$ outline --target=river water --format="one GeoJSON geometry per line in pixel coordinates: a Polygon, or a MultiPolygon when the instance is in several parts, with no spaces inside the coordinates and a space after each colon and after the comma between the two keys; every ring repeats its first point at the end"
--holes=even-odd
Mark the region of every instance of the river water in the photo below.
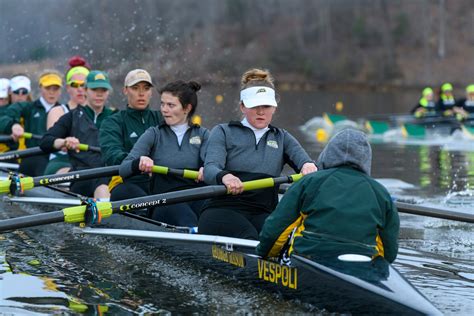
{"type": "MultiPolygon", "coordinates": [[[[80,237],[71,233],[70,227],[63,225],[52,225],[0,235],[0,258],[3,264],[0,270],[0,314],[53,314],[76,313],[99,314],[105,313],[116,314],[178,313],[217,314],[293,313],[328,314],[312,306],[293,301],[285,301],[276,296],[218,275],[183,258],[161,251],[137,241],[114,241],[104,238],[80,237]]],[[[422,203],[472,212],[474,208],[474,152],[471,142],[456,137],[437,135],[429,139],[413,142],[397,136],[386,139],[374,139],[372,175],[383,182],[395,197],[410,199],[422,203]]],[[[465,315],[474,313],[474,262],[472,224],[401,214],[400,254],[394,264],[407,278],[445,314],[465,315]]],[[[292,87],[291,91],[281,91],[281,103],[274,120],[276,126],[284,127],[296,136],[312,157],[316,158],[324,145],[317,142],[313,130],[302,131],[300,127],[311,118],[320,116],[324,112],[334,112],[336,102],[341,101],[345,104],[342,113],[356,118],[376,113],[402,112],[409,109],[417,97],[416,92],[368,92],[362,93],[316,92],[306,91],[304,87],[292,87]]],[[[206,127],[211,127],[216,123],[239,118],[237,105],[238,91],[224,87],[204,87],[201,95],[199,112],[206,127]]],[[[2,205],[1,217],[22,215],[34,211],[30,206],[2,205]]]]}

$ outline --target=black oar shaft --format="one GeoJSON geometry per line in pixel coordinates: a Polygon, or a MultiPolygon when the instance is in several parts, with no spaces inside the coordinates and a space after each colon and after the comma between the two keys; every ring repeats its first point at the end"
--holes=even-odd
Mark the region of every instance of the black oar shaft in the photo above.
{"type": "Polygon", "coordinates": [[[431,207],[423,206],[415,204],[400,202],[395,202],[395,206],[396,205],[399,212],[404,213],[432,217],[457,221],[472,223],[474,223],[474,214],[470,214],[444,209],[439,209],[431,207]]]}
{"type": "Polygon", "coordinates": [[[70,172],[62,174],[48,175],[35,177],[33,178],[34,186],[62,183],[72,181],[85,180],[100,177],[105,177],[117,175],[120,166],[116,165],[117,166],[111,166],[70,172]]]}
{"type": "Polygon", "coordinates": [[[1,232],[13,230],[21,228],[25,228],[47,224],[64,222],[64,215],[63,211],[54,211],[52,212],[37,214],[25,217],[21,217],[8,219],[0,221],[0,230],[1,232]]]}
{"type": "Polygon", "coordinates": [[[0,161],[5,161],[14,159],[23,158],[34,156],[42,154],[46,154],[38,147],[32,147],[34,148],[29,148],[22,150],[12,151],[1,154],[0,155],[0,161]]]}

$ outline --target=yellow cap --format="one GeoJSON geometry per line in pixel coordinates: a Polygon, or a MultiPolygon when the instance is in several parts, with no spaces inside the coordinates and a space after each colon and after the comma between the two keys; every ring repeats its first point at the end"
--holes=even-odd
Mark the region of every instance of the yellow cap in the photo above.
{"type": "Polygon", "coordinates": [[[40,86],[45,87],[53,86],[54,85],[62,87],[62,80],[60,76],[56,74],[52,73],[48,73],[40,77],[39,82],[40,86]]]}

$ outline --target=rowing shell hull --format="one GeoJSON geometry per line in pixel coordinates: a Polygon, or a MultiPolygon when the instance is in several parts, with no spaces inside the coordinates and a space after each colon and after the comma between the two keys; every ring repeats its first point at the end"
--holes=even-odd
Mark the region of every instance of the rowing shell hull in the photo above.
{"type": "Polygon", "coordinates": [[[153,240],[159,251],[172,252],[233,279],[238,280],[281,295],[287,299],[295,299],[332,312],[364,314],[435,315],[442,314],[394,268],[382,258],[368,262],[346,262],[333,258],[324,258],[313,260],[293,254],[290,266],[281,265],[273,261],[260,259],[254,252],[258,241],[215,236],[184,234],[166,230],[157,226],[119,215],[113,215],[102,228],[85,228],[81,233],[148,240],[153,240]]]}
{"type": "MultiPolygon", "coordinates": [[[[366,263],[341,261],[336,258],[321,258],[317,260],[312,260],[293,254],[291,266],[282,266],[273,261],[263,260],[255,255],[254,251],[257,241],[215,236],[197,235],[177,233],[134,219],[119,215],[114,215],[105,221],[105,228],[85,228],[79,233],[153,240],[158,251],[170,252],[188,259],[238,281],[248,283],[282,295],[285,298],[298,300],[332,312],[363,314],[439,315],[442,314],[394,268],[383,259],[366,263]]],[[[42,197],[67,199],[63,194],[42,188],[35,188],[26,194],[31,197],[42,197]]]]}

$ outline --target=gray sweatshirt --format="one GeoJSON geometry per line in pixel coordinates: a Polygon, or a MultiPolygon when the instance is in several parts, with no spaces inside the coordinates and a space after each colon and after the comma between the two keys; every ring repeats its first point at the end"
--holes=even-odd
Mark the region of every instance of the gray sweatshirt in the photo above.
{"type": "MultiPolygon", "coordinates": [[[[180,146],[176,135],[169,126],[164,123],[161,125],[147,129],[143,135],[139,138],[129,154],[123,161],[120,166],[119,172],[122,177],[126,178],[138,173],[138,163],[141,156],[146,156],[154,160],[154,164],[171,168],[198,170],[203,164],[209,132],[206,128],[196,125],[192,125],[186,132],[180,146]]],[[[198,186],[194,180],[168,175],[162,175],[154,174],[151,189],[151,193],[161,193],[198,186]]]]}
{"type": "MultiPolygon", "coordinates": [[[[294,137],[285,130],[271,126],[256,145],[254,132],[249,128],[244,126],[239,122],[229,122],[231,123],[218,125],[212,129],[209,139],[209,143],[204,164],[204,174],[205,182],[209,184],[222,184],[222,177],[230,172],[244,181],[252,180],[267,177],[279,177],[285,164],[289,164],[298,173],[304,164],[313,161],[294,137]]],[[[226,207],[238,209],[256,210],[271,212],[276,205],[278,188],[267,189],[245,192],[239,195],[213,199],[206,206],[226,207]]]]}

